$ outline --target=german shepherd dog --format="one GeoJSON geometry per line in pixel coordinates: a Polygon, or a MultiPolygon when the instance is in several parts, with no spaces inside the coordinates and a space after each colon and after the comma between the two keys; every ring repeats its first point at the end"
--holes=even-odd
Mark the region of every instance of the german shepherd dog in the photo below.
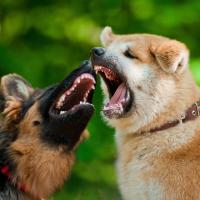
{"type": "Polygon", "coordinates": [[[84,130],[94,111],[93,105],[91,104],[93,92],[95,85],[95,75],[89,62],[85,61],[80,67],[74,71],[60,83],[44,89],[35,89],[25,80],[21,77],[15,74],[10,74],[1,78],[1,92],[0,105],[1,109],[0,130],[0,200],[36,200],[49,198],[58,188],[62,186],[65,180],[68,176],[74,160],[74,149],[84,137],[85,132],[84,130]]]}

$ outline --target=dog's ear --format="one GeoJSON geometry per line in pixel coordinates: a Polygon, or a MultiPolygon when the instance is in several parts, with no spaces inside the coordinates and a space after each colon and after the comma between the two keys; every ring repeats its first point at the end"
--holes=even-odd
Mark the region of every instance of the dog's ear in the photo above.
{"type": "Polygon", "coordinates": [[[1,92],[5,99],[10,97],[15,99],[18,100],[24,101],[24,100],[28,99],[33,92],[34,91],[31,85],[24,79],[20,76],[15,74],[8,74],[10,75],[3,76],[1,79],[1,92]]]}
{"type": "Polygon", "coordinates": [[[187,67],[188,66],[189,52],[186,46],[182,43],[175,40],[168,40],[158,46],[152,46],[151,49],[152,54],[155,56],[156,60],[163,70],[169,73],[182,73],[187,67]]]}
{"type": "Polygon", "coordinates": [[[8,74],[10,75],[3,76],[1,79],[1,110],[7,118],[8,120],[12,121],[17,119],[21,111],[22,105],[23,104],[25,100],[27,100],[34,91],[30,84],[24,79],[18,75],[14,74],[8,74]]]}
{"type": "Polygon", "coordinates": [[[108,26],[106,27],[105,27],[101,33],[100,38],[101,42],[104,47],[108,46],[114,39],[114,35],[115,36],[112,31],[112,28],[108,26]]]}

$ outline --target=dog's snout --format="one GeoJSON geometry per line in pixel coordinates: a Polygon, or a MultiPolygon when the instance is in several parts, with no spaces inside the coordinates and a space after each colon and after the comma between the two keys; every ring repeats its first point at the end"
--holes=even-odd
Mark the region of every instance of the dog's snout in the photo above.
{"type": "Polygon", "coordinates": [[[85,67],[83,68],[91,69],[91,62],[89,60],[85,60],[81,63],[80,67],[85,67]]]}
{"type": "Polygon", "coordinates": [[[91,51],[93,56],[98,56],[98,57],[102,56],[105,52],[105,49],[101,47],[96,47],[91,50],[93,51],[91,51]]]}

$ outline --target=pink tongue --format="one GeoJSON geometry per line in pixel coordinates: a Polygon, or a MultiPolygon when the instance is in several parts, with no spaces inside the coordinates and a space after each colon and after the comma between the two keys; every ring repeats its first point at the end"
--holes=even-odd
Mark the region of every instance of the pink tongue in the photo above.
{"type": "Polygon", "coordinates": [[[119,86],[112,97],[111,98],[108,104],[110,107],[110,105],[118,103],[124,99],[125,99],[126,89],[126,87],[124,83],[120,84],[119,86]]]}

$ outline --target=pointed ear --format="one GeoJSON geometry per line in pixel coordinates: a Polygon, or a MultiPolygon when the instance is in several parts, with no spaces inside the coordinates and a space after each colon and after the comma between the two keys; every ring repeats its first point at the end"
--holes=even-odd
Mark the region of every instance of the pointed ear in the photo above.
{"type": "Polygon", "coordinates": [[[1,101],[0,99],[1,105],[1,113],[2,111],[5,117],[6,115],[7,120],[11,122],[14,121],[16,121],[20,115],[23,103],[24,103],[24,101],[28,99],[33,92],[34,91],[30,84],[25,80],[21,77],[15,74],[8,74],[10,75],[3,76],[1,79],[1,101]]]}
{"type": "Polygon", "coordinates": [[[10,98],[23,101],[29,98],[30,96],[33,92],[34,91],[31,85],[24,79],[20,76],[15,74],[8,74],[10,75],[3,76],[1,79],[1,92],[3,96],[5,99],[10,98]]]}
{"type": "Polygon", "coordinates": [[[164,71],[168,72],[169,73],[182,73],[188,66],[189,52],[186,46],[182,43],[175,40],[171,40],[167,41],[158,46],[152,46],[151,49],[152,55],[153,53],[158,63],[164,71]]]}
{"type": "Polygon", "coordinates": [[[112,28],[108,26],[106,27],[105,27],[101,33],[100,38],[101,42],[104,47],[108,46],[114,39],[114,35],[115,36],[112,31],[112,28]]]}

